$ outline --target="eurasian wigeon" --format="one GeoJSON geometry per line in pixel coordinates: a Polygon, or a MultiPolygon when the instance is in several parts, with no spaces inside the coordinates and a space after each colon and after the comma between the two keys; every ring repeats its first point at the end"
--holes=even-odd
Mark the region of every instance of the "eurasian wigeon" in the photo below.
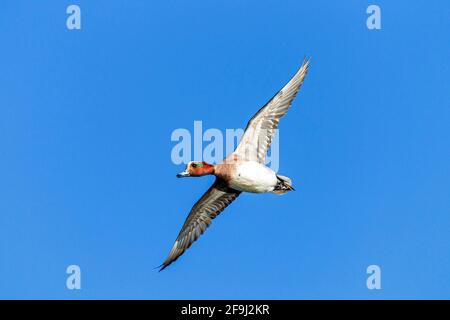
{"type": "Polygon", "coordinates": [[[181,256],[206,229],[214,218],[221,212],[243,192],[258,193],[268,193],[282,194],[294,190],[291,180],[287,177],[279,175],[270,168],[265,165],[266,155],[270,146],[280,120],[286,113],[300,88],[308,71],[310,61],[305,59],[302,65],[292,78],[273,98],[254,115],[248,123],[241,140],[235,151],[228,156],[220,163],[215,165],[204,162],[189,162],[183,172],[179,173],[176,177],[197,177],[207,175],[216,175],[216,181],[192,208],[167,258],[160,267],[160,272],[181,256]]]}

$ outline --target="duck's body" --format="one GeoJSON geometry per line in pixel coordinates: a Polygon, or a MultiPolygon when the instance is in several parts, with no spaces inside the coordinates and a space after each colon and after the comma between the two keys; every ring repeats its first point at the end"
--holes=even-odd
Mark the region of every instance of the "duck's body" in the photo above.
{"type": "Polygon", "coordinates": [[[291,179],[277,174],[265,165],[265,158],[279,123],[280,118],[285,115],[297,93],[308,71],[309,61],[305,61],[295,75],[269,102],[256,113],[248,123],[243,136],[236,150],[221,163],[214,165],[203,162],[191,162],[187,164],[185,171],[176,175],[179,177],[215,175],[217,180],[193,207],[184,224],[167,258],[163,263],[160,270],[164,269],[185,252],[192,244],[206,229],[210,225],[211,221],[243,192],[254,193],[268,193],[283,194],[293,189],[291,179]]]}
{"type": "Polygon", "coordinates": [[[214,166],[214,175],[226,182],[227,186],[231,188],[242,192],[259,193],[277,192],[277,188],[280,184],[280,177],[270,168],[260,163],[255,161],[238,160],[230,163],[225,162],[214,166]]]}
{"type": "Polygon", "coordinates": [[[243,161],[236,166],[234,175],[228,183],[229,186],[234,189],[245,192],[257,193],[261,193],[272,192],[276,185],[278,180],[275,172],[271,169],[264,165],[254,161],[243,161]]]}

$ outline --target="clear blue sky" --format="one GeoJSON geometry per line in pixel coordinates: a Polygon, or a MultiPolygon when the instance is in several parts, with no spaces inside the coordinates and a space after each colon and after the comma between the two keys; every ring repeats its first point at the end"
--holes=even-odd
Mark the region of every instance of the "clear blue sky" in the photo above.
{"type": "Polygon", "coordinates": [[[0,13],[0,151],[0,298],[176,298],[180,299],[249,298],[298,299],[307,298],[450,298],[450,40],[450,3],[446,1],[198,1],[13,1],[2,1],[0,13]],[[165,258],[191,206],[211,184],[213,177],[177,180],[174,175],[184,167],[172,164],[170,135],[175,128],[192,128],[194,120],[202,120],[204,128],[240,128],[289,79],[305,55],[312,56],[311,68],[301,92],[280,128],[280,173],[292,177],[297,190],[284,196],[245,194],[220,215],[197,243],[173,265],[159,274],[154,268],[165,258]],[[66,266],[77,263],[82,269],[82,290],[66,290],[66,266]],[[66,6],[78,3],[82,13],[82,30],[69,31],[66,27],[66,6]],[[382,9],[382,30],[366,29],[366,7],[374,2],[382,9]],[[373,263],[382,268],[382,290],[366,289],[366,268],[373,263]]]}

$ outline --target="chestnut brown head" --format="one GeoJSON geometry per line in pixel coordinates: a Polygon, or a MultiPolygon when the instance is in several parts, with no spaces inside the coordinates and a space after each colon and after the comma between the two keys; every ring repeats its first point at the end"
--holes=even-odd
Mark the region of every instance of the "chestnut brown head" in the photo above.
{"type": "Polygon", "coordinates": [[[178,179],[179,178],[184,177],[196,177],[211,174],[215,173],[214,172],[214,166],[205,162],[199,162],[191,161],[186,165],[186,169],[182,172],[177,174],[178,179]]]}

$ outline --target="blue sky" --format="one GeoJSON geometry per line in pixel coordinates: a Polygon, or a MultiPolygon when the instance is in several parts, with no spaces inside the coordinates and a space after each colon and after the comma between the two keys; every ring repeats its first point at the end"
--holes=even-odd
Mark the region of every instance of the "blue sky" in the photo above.
{"type": "Polygon", "coordinates": [[[1,48],[0,53],[0,298],[56,298],[241,299],[329,299],[450,298],[450,164],[449,1],[160,1],[14,1],[2,1],[0,15],[1,48]],[[174,175],[183,169],[171,162],[171,133],[178,128],[192,129],[195,120],[203,121],[203,128],[240,128],[289,79],[305,55],[312,57],[311,68],[298,98],[280,126],[280,173],[291,177],[297,190],[284,196],[244,194],[231,205],[181,259],[159,274],[154,268],[165,258],[191,206],[212,183],[213,177],[177,180],[174,175]],[[66,290],[66,266],[78,264],[82,271],[82,290],[66,290]],[[382,267],[382,290],[366,289],[366,268],[373,263],[382,267]],[[371,3],[381,7],[382,30],[366,29],[366,8],[371,3]],[[80,5],[82,30],[66,29],[66,7],[71,4],[80,5]]]}

